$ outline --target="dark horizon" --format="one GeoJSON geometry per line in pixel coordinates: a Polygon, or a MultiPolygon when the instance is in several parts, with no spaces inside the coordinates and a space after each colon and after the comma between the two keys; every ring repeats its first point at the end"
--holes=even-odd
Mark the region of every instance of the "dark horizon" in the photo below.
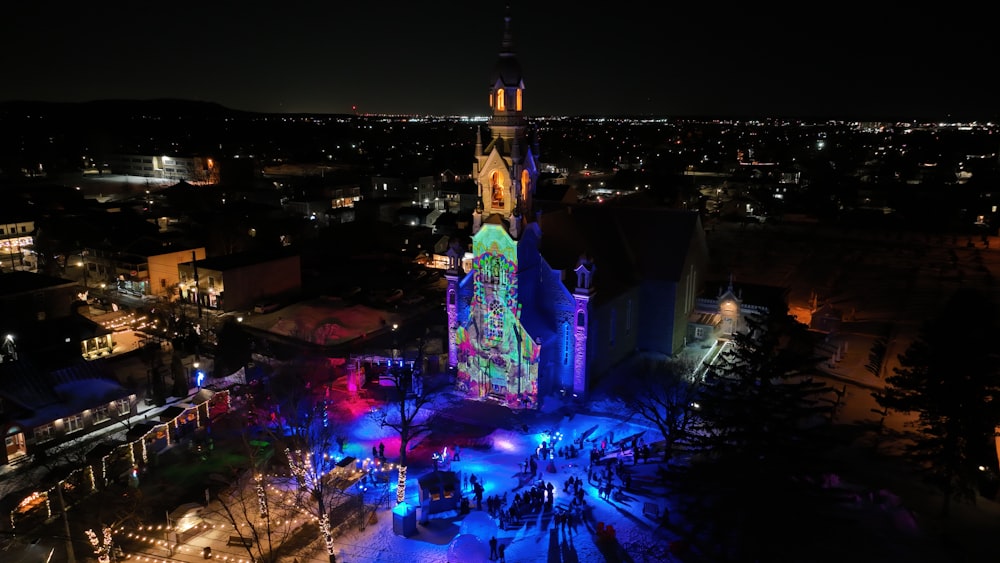
{"type": "MultiPolygon", "coordinates": [[[[510,7],[513,50],[523,70],[526,116],[689,116],[920,120],[989,120],[997,117],[1000,92],[992,77],[992,60],[1000,45],[985,19],[970,21],[966,13],[902,14],[825,13],[822,17],[749,15],[725,12],[665,19],[644,3],[616,3],[613,9],[583,10],[575,3],[555,0],[537,6],[514,1],[510,7]]],[[[73,4],[56,9],[22,2],[0,25],[7,77],[0,85],[0,101],[21,100],[60,102],[169,99],[206,100],[239,111],[273,114],[482,115],[488,112],[487,95],[503,37],[505,6],[462,3],[386,6],[362,3],[313,6],[299,10],[250,5],[236,12],[215,4],[188,9],[182,3],[166,13],[161,6],[142,4],[96,12],[73,4]]]]}
{"type": "MultiPolygon", "coordinates": [[[[0,112],[8,112],[7,117],[16,118],[10,111],[42,111],[53,108],[74,109],[96,106],[117,111],[126,111],[131,108],[144,110],[155,109],[166,111],[184,108],[212,108],[221,113],[254,116],[345,117],[454,118],[489,118],[488,112],[468,114],[391,113],[309,112],[258,112],[229,107],[219,102],[176,98],[116,99],[109,98],[83,101],[63,102],[24,100],[0,101],[0,112]]],[[[631,113],[609,114],[574,114],[557,113],[528,115],[528,119],[653,119],[711,121],[731,121],[781,120],[811,122],[842,121],[867,121],[894,123],[997,123],[1000,118],[1000,113],[979,116],[970,114],[952,115],[816,115],[684,114],[651,114],[631,113]]]]}

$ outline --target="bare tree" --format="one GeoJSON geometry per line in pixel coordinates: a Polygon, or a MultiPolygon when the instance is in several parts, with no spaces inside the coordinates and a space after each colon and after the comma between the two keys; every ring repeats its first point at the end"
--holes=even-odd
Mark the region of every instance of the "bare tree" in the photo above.
{"type": "MultiPolygon", "coordinates": [[[[271,402],[265,406],[273,415],[265,426],[265,435],[274,449],[274,457],[266,472],[261,471],[259,461],[239,488],[241,495],[231,495],[226,507],[227,518],[232,522],[246,522],[257,557],[285,555],[302,540],[311,544],[317,533],[322,537],[325,551],[331,563],[335,561],[333,537],[337,528],[365,511],[363,490],[355,487],[361,477],[353,461],[339,454],[337,443],[344,430],[330,415],[328,402],[314,397],[310,385],[323,363],[300,358],[285,365],[267,382],[271,402]],[[293,529],[286,528],[282,522],[303,517],[310,523],[293,529]]],[[[247,446],[256,447],[252,440],[247,446]]]]}
{"type": "Polygon", "coordinates": [[[631,415],[643,419],[656,427],[666,440],[665,456],[668,460],[675,443],[685,435],[691,422],[691,414],[696,396],[695,384],[689,376],[694,372],[690,363],[650,359],[643,362],[627,377],[620,380],[621,383],[616,391],[622,402],[625,409],[631,415]]]}
{"type": "Polygon", "coordinates": [[[280,547],[291,537],[298,514],[293,502],[287,500],[278,487],[271,487],[270,478],[265,476],[266,460],[260,456],[261,450],[247,441],[247,447],[253,453],[249,464],[228,489],[219,494],[218,499],[221,508],[220,512],[233,527],[231,538],[241,544],[251,560],[269,563],[276,563],[281,560],[280,547]]]}
{"type": "MultiPolygon", "coordinates": [[[[407,463],[406,455],[410,442],[430,433],[432,429],[431,424],[432,407],[442,398],[441,392],[447,384],[444,379],[425,376],[418,368],[401,367],[390,370],[388,375],[391,385],[383,408],[374,411],[369,415],[384,428],[389,428],[400,436],[399,465],[405,467],[407,463]]],[[[422,366],[423,350],[421,346],[415,366],[422,366]]]]}

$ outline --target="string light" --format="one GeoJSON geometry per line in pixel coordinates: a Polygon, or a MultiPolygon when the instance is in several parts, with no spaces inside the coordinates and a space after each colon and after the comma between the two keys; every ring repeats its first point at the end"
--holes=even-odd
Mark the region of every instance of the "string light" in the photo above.
{"type": "Polygon", "coordinates": [[[86,530],[86,534],[98,558],[99,563],[110,563],[111,559],[112,539],[112,530],[108,527],[103,527],[103,543],[96,533],[91,529],[86,530]]]}
{"type": "MultiPolygon", "coordinates": [[[[130,443],[121,445],[117,448],[127,448],[129,463],[131,467],[136,468],[135,444],[139,442],[142,461],[148,463],[147,439],[162,430],[166,433],[169,445],[169,434],[170,422],[155,427],[138,439],[130,443]]],[[[12,528],[15,527],[16,520],[18,512],[26,512],[25,507],[31,504],[35,500],[44,496],[47,510],[47,517],[51,518],[52,514],[51,503],[49,497],[50,490],[43,492],[34,492],[25,497],[10,514],[12,528]]],[[[70,472],[67,480],[80,471],[84,471],[90,485],[91,491],[97,490],[96,481],[92,466],[88,465],[70,472]]],[[[113,454],[109,454],[102,457],[102,482],[106,486],[108,482],[107,475],[107,460],[113,454]]],[[[226,400],[226,412],[231,411],[231,395],[228,390],[223,390],[218,392],[226,400]]],[[[192,416],[189,409],[171,421],[176,425],[179,418],[192,416]]],[[[197,410],[200,406],[195,406],[197,426],[201,428],[201,417],[197,410]]]]}
{"type": "Polygon", "coordinates": [[[406,466],[400,466],[399,469],[397,485],[397,503],[402,503],[405,498],[406,476],[407,470],[406,466]]]}

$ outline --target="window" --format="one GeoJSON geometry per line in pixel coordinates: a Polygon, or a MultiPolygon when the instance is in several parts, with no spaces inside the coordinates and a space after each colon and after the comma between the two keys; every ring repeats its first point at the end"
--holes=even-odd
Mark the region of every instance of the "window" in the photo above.
{"type": "Polygon", "coordinates": [[[498,89],[496,97],[496,109],[499,111],[506,111],[505,97],[503,89],[498,89]]]}
{"type": "Polygon", "coordinates": [[[41,442],[46,441],[52,439],[54,432],[54,427],[52,423],[44,425],[34,428],[34,436],[36,441],[41,442]]]}
{"type": "Polygon", "coordinates": [[[215,281],[214,277],[210,276],[208,278],[208,288],[210,289],[214,289],[215,287],[215,281]]]}
{"type": "Polygon", "coordinates": [[[83,419],[82,415],[73,415],[67,417],[64,419],[67,433],[77,431],[83,429],[83,419]]]}
{"type": "Polygon", "coordinates": [[[522,111],[522,90],[517,88],[516,93],[516,111],[522,111]]]}
{"type": "Polygon", "coordinates": [[[704,328],[705,327],[695,327],[694,335],[696,339],[700,340],[700,339],[704,338],[705,333],[704,328]]]}
{"type": "Polygon", "coordinates": [[[21,226],[21,233],[26,233],[27,231],[26,226],[21,226]]]}
{"type": "Polygon", "coordinates": [[[582,311],[578,313],[577,318],[577,327],[583,327],[585,326],[586,320],[585,313],[582,311]]]}
{"type": "Polygon", "coordinates": [[[563,366],[568,366],[570,362],[571,354],[573,348],[572,343],[570,324],[568,323],[564,323],[563,328],[563,337],[564,341],[562,362],[563,366]]]}
{"type": "Polygon", "coordinates": [[[503,179],[502,179],[499,171],[493,171],[491,175],[491,197],[492,207],[499,208],[504,206],[504,190],[503,179]]]}
{"type": "Polygon", "coordinates": [[[131,412],[131,405],[129,399],[121,399],[115,402],[115,407],[118,415],[129,415],[131,412]]]}
{"type": "Polygon", "coordinates": [[[450,292],[449,293],[449,305],[455,305],[456,301],[456,295],[454,291],[450,292]]]}
{"type": "Polygon", "coordinates": [[[0,227],[0,235],[5,234],[5,230],[4,227],[0,227]]]}
{"type": "Polygon", "coordinates": [[[93,414],[92,418],[94,423],[98,423],[110,419],[110,407],[107,405],[102,405],[93,409],[93,414]]]}

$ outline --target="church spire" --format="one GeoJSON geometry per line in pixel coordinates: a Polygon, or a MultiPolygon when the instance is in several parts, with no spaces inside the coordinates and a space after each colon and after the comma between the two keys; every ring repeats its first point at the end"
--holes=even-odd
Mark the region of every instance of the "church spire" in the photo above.
{"type": "Polygon", "coordinates": [[[508,53],[513,54],[513,44],[510,26],[511,18],[511,11],[509,2],[506,6],[506,10],[504,20],[504,32],[501,47],[501,53],[508,53]]]}

